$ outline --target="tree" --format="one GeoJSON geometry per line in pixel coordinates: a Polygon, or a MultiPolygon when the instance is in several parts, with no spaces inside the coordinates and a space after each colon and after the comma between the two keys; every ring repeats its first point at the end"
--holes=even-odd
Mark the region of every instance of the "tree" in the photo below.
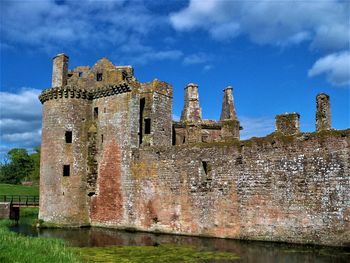
{"type": "Polygon", "coordinates": [[[17,184],[24,180],[29,180],[30,176],[34,169],[34,162],[32,158],[28,154],[27,150],[19,148],[14,148],[8,152],[7,157],[9,162],[2,164],[0,168],[0,182],[7,183],[17,184]]]}
{"type": "Polygon", "coordinates": [[[35,153],[30,154],[30,158],[32,159],[33,163],[33,169],[30,174],[30,180],[33,181],[37,181],[39,180],[40,172],[40,154],[41,154],[40,150],[40,146],[34,148],[35,153]]]}

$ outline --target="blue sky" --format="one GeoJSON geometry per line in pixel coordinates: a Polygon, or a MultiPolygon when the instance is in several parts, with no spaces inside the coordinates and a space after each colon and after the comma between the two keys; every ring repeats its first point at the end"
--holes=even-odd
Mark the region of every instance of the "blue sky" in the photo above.
{"type": "Polygon", "coordinates": [[[172,84],[174,88],[173,117],[180,116],[183,105],[183,91],[186,84],[192,82],[199,83],[200,101],[204,119],[218,119],[220,115],[223,89],[228,85],[233,85],[236,110],[243,127],[242,138],[265,135],[274,131],[274,118],[276,114],[298,111],[301,115],[301,131],[315,131],[315,95],[325,91],[331,98],[332,126],[337,129],[344,129],[350,126],[349,114],[350,94],[349,1],[327,0],[306,1],[282,0],[241,1],[227,0],[152,1],[100,0],[77,1],[71,0],[30,0],[14,1],[0,0],[1,20],[0,139],[0,150],[2,154],[14,147],[25,147],[29,149],[40,144],[41,105],[37,97],[41,90],[50,87],[53,55],[63,52],[70,56],[70,68],[80,65],[92,65],[102,57],[107,57],[116,65],[133,65],[137,79],[144,82],[157,78],[172,84]]]}

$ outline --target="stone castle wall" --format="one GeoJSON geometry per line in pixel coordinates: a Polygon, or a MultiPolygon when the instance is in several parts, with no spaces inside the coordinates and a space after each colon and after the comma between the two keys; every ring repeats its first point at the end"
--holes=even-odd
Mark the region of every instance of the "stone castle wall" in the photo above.
{"type": "Polygon", "coordinates": [[[94,121],[97,128],[97,151],[98,175],[96,185],[95,194],[90,197],[90,218],[92,224],[115,225],[120,223],[124,217],[125,210],[123,205],[128,202],[129,195],[127,189],[123,187],[127,178],[129,177],[130,148],[138,146],[138,137],[130,134],[137,134],[138,126],[133,123],[133,119],[137,119],[139,104],[139,97],[131,92],[121,94],[116,97],[105,97],[93,101],[93,107],[99,109],[98,118],[94,121]]]}
{"type": "Polygon", "coordinates": [[[128,180],[135,186],[133,207],[136,219],[118,227],[133,227],[140,230],[231,238],[331,245],[350,245],[350,192],[349,159],[350,130],[340,132],[331,132],[327,134],[306,134],[295,137],[272,136],[265,138],[233,143],[201,144],[189,146],[163,147],[154,147],[135,151],[131,166],[132,175],[128,180]]]}

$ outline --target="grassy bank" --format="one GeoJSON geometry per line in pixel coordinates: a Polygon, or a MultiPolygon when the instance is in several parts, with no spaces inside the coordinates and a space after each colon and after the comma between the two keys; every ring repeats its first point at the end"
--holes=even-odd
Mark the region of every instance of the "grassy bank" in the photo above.
{"type": "Polygon", "coordinates": [[[39,195],[39,187],[37,186],[28,186],[20,185],[4,184],[0,184],[0,195],[39,195]]]}
{"type": "MultiPolygon", "coordinates": [[[[7,220],[0,220],[0,262],[15,263],[15,262],[22,263],[42,263],[53,262],[51,263],[81,262],[76,253],[64,243],[64,241],[54,239],[31,237],[23,236],[10,231],[9,228],[14,222],[7,220]]],[[[0,195],[39,195],[39,191],[38,186],[29,186],[5,184],[0,184],[0,195]]],[[[38,208],[20,208],[20,224],[32,224],[38,219],[38,208]]]]}
{"type": "Polygon", "coordinates": [[[0,262],[6,262],[11,263],[17,262],[30,263],[65,262],[80,262],[76,254],[72,250],[72,249],[66,246],[63,241],[54,239],[30,237],[23,236],[10,231],[8,228],[10,226],[11,222],[7,220],[0,220],[0,262]]]}

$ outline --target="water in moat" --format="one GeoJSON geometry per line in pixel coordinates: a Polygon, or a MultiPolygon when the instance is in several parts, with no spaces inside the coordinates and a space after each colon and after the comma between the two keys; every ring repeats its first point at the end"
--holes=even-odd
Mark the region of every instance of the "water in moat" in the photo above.
{"type": "Polygon", "coordinates": [[[95,247],[118,246],[160,246],[165,245],[188,246],[192,247],[197,251],[231,252],[235,254],[240,258],[235,260],[200,260],[197,262],[226,262],[250,262],[248,263],[263,262],[271,263],[278,262],[290,263],[311,262],[350,262],[350,248],[340,248],[313,246],[287,244],[281,243],[244,241],[224,239],[184,236],[163,234],[156,234],[140,232],[130,232],[111,229],[101,228],[53,229],[37,229],[27,225],[11,226],[11,230],[25,235],[63,239],[71,246],[76,247],[95,247]]]}

